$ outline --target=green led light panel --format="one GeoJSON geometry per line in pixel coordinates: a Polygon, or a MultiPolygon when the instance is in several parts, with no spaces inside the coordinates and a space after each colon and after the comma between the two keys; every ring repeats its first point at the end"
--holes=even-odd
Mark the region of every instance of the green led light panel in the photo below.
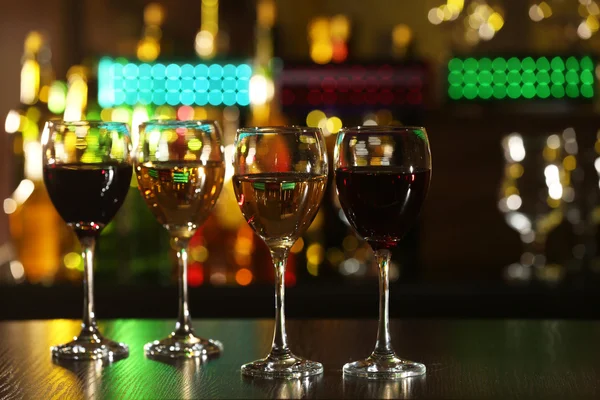
{"type": "Polygon", "coordinates": [[[448,96],[453,100],[469,100],[536,99],[590,99],[594,97],[595,87],[595,64],[591,57],[587,56],[579,57],[574,56],[566,57],[557,56],[553,57],[529,57],[521,58],[517,57],[467,58],[452,58],[448,63],[448,96]]]}
{"type": "Polygon", "coordinates": [[[168,64],[156,63],[152,64],[119,62],[110,58],[105,57],[100,60],[98,67],[98,101],[100,106],[104,108],[123,105],[150,104],[159,106],[166,104],[173,106],[180,105],[246,106],[250,103],[249,92],[249,81],[252,75],[252,67],[247,64],[225,64],[168,64]]]}

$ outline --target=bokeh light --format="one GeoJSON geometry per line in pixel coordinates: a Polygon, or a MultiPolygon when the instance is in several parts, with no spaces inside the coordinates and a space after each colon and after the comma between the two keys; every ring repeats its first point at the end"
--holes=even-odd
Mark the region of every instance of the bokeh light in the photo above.
{"type": "MultiPolygon", "coordinates": [[[[234,65],[230,64],[200,64],[195,66],[188,64],[167,64],[158,63],[151,66],[149,64],[121,63],[109,58],[103,58],[98,65],[98,103],[103,108],[112,107],[127,104],[131,106],[140,103],[146,105],[172,105],[203,106],[209,104],[215,106],[224,105],[229,106],[234,105],[247,106],[250,101],[249,93],[252,68],[247,64],[234,65]]],[[[273,87],[266,84],[266,90],[267,98],[272,95],[273,87]]],[[[52,97],[52,86],[49,93],[52,97]]]]}
{"type": "Polygon", "coordinates": [[[595,78],[593,61],[589,56],[581,57],[553,57],[551,61],[544,57],[507,58],[501,57],[476,59],[472,58],[462,59],[454,58],[448,61],[448,97],[453,100],[502,99],[508,97],[512,99],[524,98],[529,99],[563,98],[565,95],[570,98],[592,98],[594,94],[595,78]]]}

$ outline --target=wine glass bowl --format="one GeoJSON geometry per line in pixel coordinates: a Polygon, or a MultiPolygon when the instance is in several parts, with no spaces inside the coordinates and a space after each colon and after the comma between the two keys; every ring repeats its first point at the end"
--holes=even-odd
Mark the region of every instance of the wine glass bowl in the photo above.
{"type": "Polygon", "coordinates": [[[321,374],[324,368],[318,362],[306,360],[293,354],[288,346],[285,328],[284,295],[284,281],[286,261],[293,244],[306,230],[316,215],[324,194],[327,181],[328,167],[325,143],[321,131],[317,128],[293,127],[261,127],[239,129],[235,140],[233,185],[237,200],[243,215],[253,230],[269,247],[275,269],[276,289],[275,303],[276,313],[275,328],[271,352],[266,358],[242,365],[242,374],[253,377],[291,379],[321,374]]]}
{"type": "Polygon", "coordinates": [[[195,121],[155,120],[140,125],[140,137],[135,164],[138,187],[147,205],[158,221],[169,233],[177,252],[179,267],[179,314],[175,330],[166,338],[149,343],[145,346],[146,354],[153,358],[193,358],[206,359],[218,356],[224,348],[219,341],[197,337],[192,327],[187,297],[187,244],[196,231],[209,216],[217,200],[223,186],[225,169],[223,148],[219,126],[213,121],[195,121]]]}
{"type": "Polygon", "coordinates": [[[128,192],[132,175],[131,144],[128,127],[121,123],[96,121],[50,121],[46,125],[42,134],[44,182],[51,200],[60,215],[76,234],[82,246],[82,256],[84,263],[84,309],[81,333],[69,343],[51,348],[53,357],[64,360],[117,359],[128,356],[128,346],[105,338],[99,332],[95,317],[95,308],[93,292],[93,266],[95,245],[101,231],[112,219],[120,208],[128,192]]]}
{"type": "Polygon", "coordinates": [[[409,127],[362,126],[354,128],[344,128],[338,134],[334,153],[335,163],[335,181],[340,204],[351,226],[372,248],[379,265],[379,284],[380,288],[378,337],[374,351],[367,359],[346,364],[343,369],[344,374],[370,379],[395,379],[425,374],[425,365],[397,357],[392,347],[389,329],[389,267],[391,251],[415,223],[428,191],[431,175],[431,158],[428,138],[424,128],[409,127]]]}

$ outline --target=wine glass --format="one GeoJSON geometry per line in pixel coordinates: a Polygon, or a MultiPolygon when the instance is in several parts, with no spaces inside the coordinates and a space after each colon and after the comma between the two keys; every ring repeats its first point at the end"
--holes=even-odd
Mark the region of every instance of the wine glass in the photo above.
{"type": "Polygon", "coordinates": [[[563,145],[558,134],[525,136],[515,132],[505,136],[502,140],[505,162],[504,174],[499,192],[499,210],[504,213],[507,224],[519,233],[524,249],[520,262],[509,265],[505,273],[510,280],[527,281],[534,277],[543,279],[559,275],[547,272],[550,267],[546,264],[545,245],[549,233],[562,222],[563,214],[562,209],[564,196],[568,199],[573,196],[573,189],[564,183],[563,159],[562,155],[563,145]]]}
{"type": "Polygon", "coordinates": [[[167,338],[149,343],[144,347],[148,357],[161,359],[188,358],[198,357],[203,360],[217,356],[222,352],[223,346],[219,341],[197,337],[193,329],[188,304],[187,248],[190,240],[198,228],[208,217],[222,189],[225,170],[223,146],[219,127],[215,121],[199,121],[153,120],[140,125],[140,135],[136,158],[134,162],[139,189],[150,210],[171,236],[172,246],[176,249],[179,266],[178,272],[179,292],[179,312],[175,329],[167,338]]]}
{"type": "Polygon", "coordinates": [[[389,267],[391,251],[414,224],[428,191],[431,173],[431,158],[428,139],[425,129],[420,127],[374,126],[361,126],[353,128],[343,128],[338,134],[334,152],[335,164],[335,181],[341,206],[349,222],[359,235],[367,241],[373,250],[379,266],[379,323],[377,340],[374,351],[367,359],[346,364],[342,369],[345,375],[374,379],[393,379],[425,374],[426,367],[422,364],[398,358],[392,347],[389,329],[389,267]]]}
{"type": "Polygon", "coordinates": [[[122,123],[95,121],[51,121],[46,123],[41,139],[43,150],[43,172],[45,185],[51,200],[60,215],[76,234],[81,244],[84,267],[84,307],[81,333],[70,342],[51,348],[53,357],[74,360],[105,359],[111,360],[126,357],[128,353],[128,346],[105,338],[100,333],[96,324],[93,289],[93,270],[95,245],[102,229],[111,221],[123,203],[128,191],[132,176],[131,143],[127,125],[122,123]]]}
{"type": "Polygon", "coordinates": [[[268,378],[282,378],[286,379],[301,378],[322,373],[323,368],[320,363],[303,359],[293,354],[288,346],[285,328],[284,295],[284,275],[289,252],[294,243],[306,230],[316,215],[324,194],[327,181],[328,167],[326,148],[322,132],[317,128],[295,127],[258,127],[239,129],[235,139],[233,184],[237,200],[243,215],[253,230],[269,247],[275,269],[275,298],[276,318],[271,352],[267,357],[242,366],[242,373],[249,376],[268,378]]]}

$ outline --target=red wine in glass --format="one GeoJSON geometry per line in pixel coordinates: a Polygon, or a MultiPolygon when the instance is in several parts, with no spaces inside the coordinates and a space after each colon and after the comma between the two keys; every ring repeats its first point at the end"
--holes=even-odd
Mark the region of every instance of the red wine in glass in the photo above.
{"type": "Polygon", "coordinates": [[[397,357],[393,349],[389,325],[389,268],[392,250],[415,223],[427,194],[431,177],[431,156],[427,134],[423,127],[373,126],[360,126],[352,128],[343,128],[338,132],[335,150],[335,175],[336,187],[341,207],[349,223],[361,238],[366,240],[372,248],[379,267],[379,318],[377,338],[374,351],[367,358],[345,364],[343,368],[344,375],[370,379],[398,379],[421,375],[426,372],[426,365],[397,357]]]}
{"type": "Polygon", "coordinates": [[[59,214],[77,235],[82,248],[83,272],[83,314],[81,331],[71,342],[50,347],[53,360],[107,360],[112,361],[127,357],[129,353],[128,345],[103,337],[97,325],[93,289],[94,254],[97,240],[101,231],[113,218],[123,203],[129,189],[132,175],[131,142],[127,125],[123,123],[98,121],[47,121],[41,136],[43,171],[44,182],[51,200],[59,214]]]}
{"type": "Polygon", "coordinates": [[[121,206],[128,192],[132,175],[132,166],[127,164],[115,163],[113,164],[52,164],[44,166],[44,181],[50,197],[59,214],[75,231],[79,235],[95,235],[110,222],[121,206]]]}
{"type": "Polygon", "coordinates": [[[384,168],[372,166],[368,167],[359,167],[341,168],[336,171],[335,176],[339,199],[346,216],[352,226],[362,238],[368,241],[374,249],[395,247],[402,238],[414,224],[428,191],[431,173],[430,169],[416,169],[412,171],[402,167],[396,167],[384,168]]]}

